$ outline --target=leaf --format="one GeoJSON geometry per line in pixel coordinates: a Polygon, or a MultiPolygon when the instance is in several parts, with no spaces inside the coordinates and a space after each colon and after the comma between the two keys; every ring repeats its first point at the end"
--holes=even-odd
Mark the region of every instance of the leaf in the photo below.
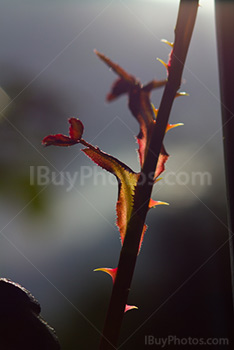
{"type": "Polygon", "coordinates": [[[114,83],[111,89],[111,91],[107,96],[107,101],[109,102],[117,98],[121,95],[126,93],[130,90],[131,84],[127,81],[122,78],[118,78],[114,83]]]}
{"type": "Polygon", "coordinates": [[[84,129],[83,123],[78,119],[74,118],[70,118],[69,121],[70,124],[69,133],[71,139],[79,141],[81,139],[84,129]]]}
{"type": "Polygon", "coordinates": [[[150,101],[150,94],[153,89],[161,87],[165,85],[167,81],[166,80],[160,81],[154,80],[144,86],[133,76],[129,74],[118,65],[112,61],[107,57],[101,53],[95,50],[95,52],[101,60],[103,60],[109,67],[113,69],[115,73],[119,75],[120,78],[115,81],[111,89],[111,91],[107,96],[107,101],[111,101],[117,98],[121,95],[127,93],[129,98],[128,103],[129,108],[131,112],[138,122],[140,127],[140,130],[137,136],[137,140],[139,147],[138,153],[141,167],[143,167],[145,157],[148,151],[150,139],[152,132],[154,124],[154,115],[150,101]]]}
{"type": "Polygon", "coordinates": [[[156,169],[154,177],[155,181],[165,169],[165,164],[167,160],[169,157],[169,156],[165,149],[163,145],[162,144],[161,150],[159,155],[156,169]]]}
{"type": "Polygon", "coordinates": [[[79,119],[74,118],[70,118],[69,121],[70,125],[69,132],[69,136],[66,136],[62,134],[50,135],[45,137],[42,142],[43,145],[48,146],[52,145],[59,146],[70,146],[80,142],[83,133],[84,127],[82,123],[79,119]]]}
{"type": "Polygon", "coordinates": [[[145,85],[144,85],[143,89],[146,91],[150,91],[149,92],[153,90],[154,89],[155,89],[165,86],[165,85],[167,82],[167,80],[154,80],[150,82],[145,85]]]}
{"type": "Polygon", "coordinates": [[[144,237],[146,231],[148,227],[146,224],[144,224],[142,232],[140,241],[139,246],[138,253],[139,255],[140,251],[144,237]]]}
{"type": "Polygon", "coordinates": [[[95,54],[111,68],[117,74],[126,81],[133,85],[134,83],[135,85],[136,80],[134,76],[132,76],[129,74],[117,64],[112,61],[107,57],[103,54],[99,52],[96,50],[94,50],[95,54]]]}
{"type": "Polygon", "coordinates": [[[133,207],[135,189],[139,176],[140,175],[134,172],[122,162],[97,148],[91,147],[93,148],[87,148],[82,150],[85,154],[93,160],[99,166],[115,175],[118,180],[119,186],[118,194],[118,198],[116,206],[117,217],[117,221],[116,223],[119,229],[122,244],[123,244],[126,233],[128,223],[130,219],[133,207]]]}
{"type": "Polygon", "coordinates": [[[70,146],[77,143],[77,141],[72,139],[69,137],[62,134],[57,134],[55,135],[51,135],[47,136],[43,139],[42,143],[44,146],[48,146],[52,145],[57,146],[70,146]]]}
{"type": "Polygon", "coordinates": [[[143,167],[144,161],[148,150],[150,139],[154,125],[154,116],[151,105],[150,100],[150,92],[146,91],[143,89],[137,87],[131,90],[129,94],[129,108],[134,116],[137,120],[139,124],[140,130],[137,136],[137,140],[139,147],[138,151],[140,163],[141,167],[143,167]]]}

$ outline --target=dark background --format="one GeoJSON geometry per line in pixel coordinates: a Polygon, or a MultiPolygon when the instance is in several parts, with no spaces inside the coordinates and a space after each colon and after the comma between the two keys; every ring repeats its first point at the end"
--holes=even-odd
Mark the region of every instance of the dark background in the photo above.
{"type": "MultiPolygon", "coordinates": [[[[41,303],[43,317],[56,329],[63,350],[96,349],[100,336],[111,291],[111,280],[103,274],[91,272],[98,267],[115,267],[118,261],[120,246],[119,234],[115,225],[115,203],[117,195],[117,185],[110,176],[104,174],[80,153],[80,147],[62,148],[43,148],[40,142],[49,133],[68,133],[67,117],[80,117],[85,126],[85,139],[121,160],[137,172],[139,168],[134,137],[138,132],[138,126],[128,110],[125,96],[109,106],[105,101],[105,96],[116,76],[93,54],[94,47],[104,53],[145,83],[153,78],[164,79],[166,75],[165,68],[156,60],[157,56],[167,62],[169,47],[159,41],[163,38],[173,41],[179,1],[136,1],[130,0],[66,1],[0,0],[0,105],[1,109],[0,122],[0,269],[1,277],[8,277],[26,287],[41,303]],[[50,178],[57,175],[57,183],[41,185],[30,177],[30,169],[36,172],[39,166],[48,166],[50,178]],[[67,171],[71,176],[78,172],[75,187],[68,191],[69,185],[58,173],[67,171]],[[85,171],[92,171],[92,177],[82,180],[85,171]]],[[[182,91],[188,92],[190,96],[176,99],[171,115],[171,123],[184,122],[184,126],[168,133],[164,144],[171,156],[167,163],[165,175],[175,171],[179,180],[170,185],[163,179],[155,185],[153,199],[170,202],[170,207],[162,206],[150,211],[147,220],[149,226],[137,264],[129,301],[140,308],[126,314],[121,334],[120,349],[156,348],[146,343],[146,337],[165,338],[172,335],[178,338],[228,338],[231,345],[232,320],[228,235],[227,230],[221,124],[213,1],[202,1],[183,77],[182,91]],[[195,172],[208,173],[211,182],[191,181],[195,172]]],[[[153,93],[152,102],[158,107],[162,90],[153,93]]],[[[206,346],[215,349],[223,346],[206,346]]],[[[177,348],[174,343],[167,348],[177,348]]]]}

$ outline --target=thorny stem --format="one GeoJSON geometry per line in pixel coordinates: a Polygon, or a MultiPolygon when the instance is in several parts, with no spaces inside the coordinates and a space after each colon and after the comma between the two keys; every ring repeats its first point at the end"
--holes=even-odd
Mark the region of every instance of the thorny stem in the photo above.
{"type": "Polygon", "coordinates": [[[217,42],[219,70],[221,103],[222,120],[223,134],[223,140],[225,164],[227,196],[229,239],[232,276],[232,282],[233,304],[234,302],[234,164],[233,160],[234,150],[234,64],[234,47],[233,43],[234,23],[234,0],[216,0],[215,2],[217,42]]]}
{"type": "Polygon", "coordinates": [[[147,212],[152,189],[152,181],[140,181],[143,179],[150,179],[150,175],[155,171],[163,139],[174,99],[181,83],[181,78],[194,26],[198,7],[198,0],[181,0],[179,10],[175,32],[175,40],[168,69],[168,80],[162,98],[157,117],[157,122],[154,128],[150,142],[149,149],[136,190],[133,210],[119,259],[117,275],[113,286],[112,293],[99,350],[112,350],[117,349],[117,344],[125,308],[135,267],[141,235],[147,212]]]}

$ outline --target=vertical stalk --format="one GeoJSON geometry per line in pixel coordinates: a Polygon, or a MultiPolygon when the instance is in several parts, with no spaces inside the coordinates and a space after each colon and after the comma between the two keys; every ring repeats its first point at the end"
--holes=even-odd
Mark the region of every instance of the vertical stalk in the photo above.
{"type": "Polygon", "coordinates": [[[171,109],[175,96],[180,86],[183,69],[195,22],[198,5],[198,0],[181,0],[178,15],[175,33],[175,40],[168,68],[168,81],[165,88],[159,109],[157,119],[157,123],[154,128],[150,142],[149,149],[135,193],[134,207],[128,227],[123,246],[120,255],[117,274],[113,288],[103,332],[100,345],[100,350],[110,350],[117,349],[117,344],[125,308],[130,288],[136,262],[141,235],[147,212],[153,184],[150,176],[155,171],[171,109]]]}
{"type": "Polygon", "coordinates": [[[219,74],[220,86],[221,106],[222,120],[225,167],[227,204],[228,210],[228,225],[229,235],[232,281],[233,302],[234,300],[234,0],[215,0],[216,26],[218,56],[219,74]]]}

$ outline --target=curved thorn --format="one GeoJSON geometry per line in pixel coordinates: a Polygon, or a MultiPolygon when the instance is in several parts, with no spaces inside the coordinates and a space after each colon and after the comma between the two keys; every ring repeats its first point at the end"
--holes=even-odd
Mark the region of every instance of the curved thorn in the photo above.
{"type": "Polygon", "coordinates": [[[98,268],[93,270],[94,272],[98,271],[102,271],[110,275],[112,279],[113,283],[114,283],[116,277],[117,269],[118,268],[111,269],[113,268],[98,268]]]}
{"type": "Polygon", "coordinates": [[[158,178],[154,179],[154,183],[155,183],[163,179],[163,177],[158,178]]]}
{"type": "Polygon", "coordinates": [[[185,92],[177,92],[175,98],[177,97],[184,96],[189,96],[189,94],[185,92]]]}
{"type": "Polygon", "coordinates": [[[152,109],[154,113],[155,119],[157,119],[158,111],[157,107],[156,109],[153,103],[151,103],[152,109]]]}
{"type": "Polygon", "coordinates": [[[166,132],[167,132],[172,129],[179,126],[183,126],[185,124],[183,123],[179,123],[175,124],[168,124],[166,128],[166,132]]]}
{"type": "Polygon", "coordinates": [[[133,309],[138,309],[138,307],[133,305],[126,305],[125,307],[125,311],[123,312],[126,312],[133,309]]]}
{"type": "Polygon", "coordinates": [[[167,41],[169,40],[161,39],[161,42],[168,44],[169,46],[173,48],[174,44],[174,43],[167,41]]]}
{"type": "Polygon", "coordinates": [[[168,65],[162,60],[158,58],[157,59],[158,61],[163,64],[163,65],[168,71],[168,65]]]}
{"type": "Polygon", "coordinates": [[[156,207],[158,205],[169,205],[169,203],[161,201],[156,201],[151,198],[149,204],[149,209],[156,207]]]}

